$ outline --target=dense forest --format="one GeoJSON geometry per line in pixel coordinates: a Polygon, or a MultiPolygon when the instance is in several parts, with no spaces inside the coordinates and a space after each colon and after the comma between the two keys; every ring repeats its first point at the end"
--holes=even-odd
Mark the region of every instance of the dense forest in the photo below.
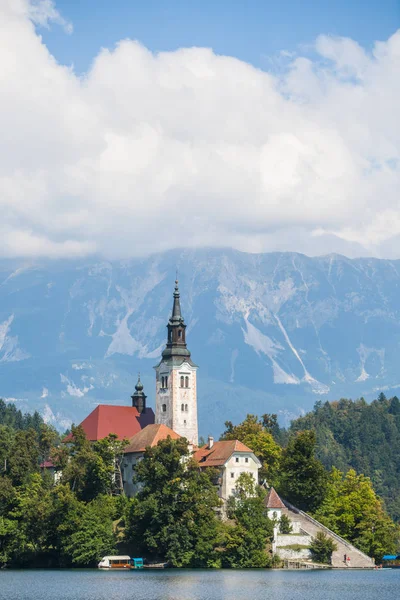
{"type": "Polygon", "coordinates": [[[395,521],[400,522],[400,401],[396,396],[388,400],[382,392],[378,398],[368,405],[363,398],[355,401],[344,399],[336,402],[316,403],[314,410],[293,422],[290,429],[292,433],[304,430],[315,430],[317,442],[316,454],[327,470],[334,466],[341,471],[345,472],[352,469],[370,478],[378,495],[382,498],[389,513],[395,521]]]}
{"type": "MultiPolygon", "coordinates": [[[[399,551],[399,529],[388,515],[369,478],[353,469],[349,462],[325,465],[319,458],[318,436],[307,422],[301,430],[297,421],[289,432],[280,429],[275,415],[265,415],[261,418],[249,414],[241,424],[227,423],[221,439],[239,439],[252,448],[262,463],[259,486],[247,473],[238,477],[235,494],[227,504],[227,519],[221,519],[221,503],[214,484],[216,473],[212,468],[201,472],[191,457],[186,440],[162,440],[155,448],[148,448],[143,459],[137,466],[135,477],[142,487],[135,498],[125,498],[116,470],[122,459],[125,443],[113,435],[91,444],[80,427],[72,427],[70,435],[61,436],[37,415],[24,415],[11,404],[0,401],[0,566],[94,566],[102,556],[115,553],[143,556],[150,561],[162,561],[176,567],[269,567],[280,563],[271,553],[272,521],[268,518],[265,502],[268,485],[274,485],[282,496],[314,516],[379,561],[384,553],[399,551]],[[55,480],[40,464],[50,458],[60,476],[55,480]]],[[[394,402],[380,399],[377,406],[394,402]]],[[[318,405],[310,418],[323,409],[318,405]]]]}

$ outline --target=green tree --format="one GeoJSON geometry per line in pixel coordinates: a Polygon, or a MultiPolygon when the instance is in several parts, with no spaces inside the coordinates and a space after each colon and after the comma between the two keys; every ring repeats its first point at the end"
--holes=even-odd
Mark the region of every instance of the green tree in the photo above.
{"type": "Polygon", "coordinates": [[[327,493],[323,503],[315,514],[316,518],[332,530],[351,542],[362,551],[378,560],[386,553],[398,552],[398,543],[399,529],[385,512],[381,501],[376,495],[372,486],[371,480],[363,475],[357,475],[353,469],[345,475],[333,467],[327,486],[327,493]]]}
{"type": "Polygon", "coordinates": [[[272,557],[268,550],[273,536],[273,523],[268,517],[267,510],[265,506],[265,490],[256,484],[252,476],[246,473],[242,473],[236,483],[234,496],[228,502],[228,515],[236,524],[226,524],[224,550],[222,557],[222,564],[227,567],[238,568],[253,568],[271,566],[272,557]]]}
{"type": "Polygon", "coordinates": [[[63,540],[63,551],[64,555],[69,557],[72,563],[77,566],[95,566],[104,555],[116,554],[116,537],[114,532],[113,523],[114,509],[113,505],[107,502],[108,498],[100,497],[90,503],[83,506],[77,526],[71,534],[63,540]]]}
{"type": "Polygon", "coordinates": [[[279,522],[279,532],[282,534],[288,534],[292,533],[293,529],[291,522],[288,516],[284,514],[282,514],[280,519],[279,522]]]}
{"type": "Polygon", "coordinates": [[[68,483],[79,499],[88,502],[103,494],[109,494],[122,493],[122,478],[120,470],[120,466],[126,441],[119,441],[116,435],[112,434],[92,444],[87,438],[82,427],[72,427],[70,438],[65,446],[65,450],[54,450],[52,454],[55,465],[62,470],[62,483],[68,483]],[[118,470],[120,476],[116,477],[118,470]]]}
{"type": "Polygon", "coordinates": [[[7,471],[14,485],[20,485],[29,480],[31,475],[39,472],[39,447],[37,439],[37,433],[33,428],[26,430],[20,430],[16,431],[11,448],[8,460],[7,471]]]}
{"type": "Polygon", "coordinates": [[[4,425],[0,425],[0,475],[6,474],[8,465],[7,464],[9,458],[11,454],[15,432],[11,427],[4,425]]]}
{"type": "Polygon", "coordinates": [[[313,512],[319,507],[325,496],[328,476],[322,464],[315,456],[316,437],[314,431],[303,431],[292,436],[289,441],[287,448],[283,451],[278,488],[280,495],[284,497],[300,509],[313,512]]]}
{"type": "Polygon", "coordinates": [[[310,545],[312,560],[318,563],[331,564],[332,553],[338,549],[337,545],[332,538],[328,537],[324,532],[320,531],[319,530],[310,545]]]}
{"type": "Polygon", "coordinates": [[[128,513],[126,537],[139,551],[152,558],[166,560],[174,566],[206,566],[215,565],[217,559],[214,548],[219,535],[219,525],[215,511],[221,505],[213,482],[214,473],[210,470],[200,472],[197,465],[189,458],[187,442],[183,439],[173,440],[168,437],[153,448],[147,448],[144,458],[137,466],[136,481],[141,484],[141,489],[132,503],[128,513]]]}

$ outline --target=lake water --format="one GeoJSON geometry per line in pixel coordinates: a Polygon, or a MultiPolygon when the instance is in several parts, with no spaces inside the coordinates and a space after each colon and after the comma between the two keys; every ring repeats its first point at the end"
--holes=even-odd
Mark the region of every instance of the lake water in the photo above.
{"type": "Polygon", "coordinates": [[[213,571],[199,570],[185,570],[110,572],[94,570],[24,570],[20,571],[2,570],[0,574],[0,600],[220,600],[225,599],[238,600],[397,600],[400,596],[400,570],[344,571],[327,571],[323,570],[307,571],[251,570],[236,571],[228,570],[213,571]]]}

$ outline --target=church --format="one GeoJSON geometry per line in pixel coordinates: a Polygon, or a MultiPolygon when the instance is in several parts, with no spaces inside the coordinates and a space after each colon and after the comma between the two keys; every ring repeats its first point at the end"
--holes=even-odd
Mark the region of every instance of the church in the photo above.
{"type": "Polygon", "coordinates": [[[131,399],[131,406],[99,405],[82,421],[81,425],[90,441],[95,441],[103,438],[112,433],[117,435],[119,439],[128,439],[129,443],[125,450],[121,468],[125,494],[132,497],[137,491],[137,486],[132,482],[136,463],[143,458],[146,448],[154,446],[161,440],[169,436],[173,439],[186,438],[189,443],[189,447],[200,468],[213,467],[219,469],[218,488],[220,497],[225,500],[233,493],[238,476],[244,472],[250,473],[258,482],[258,470],[262,465],[250,448],[236,440],[214,442],[212,437],[208,437],[208,444],[198,448],[197,379],[197,366],[192,360],[186,341],[186,326],[181,309],[178,281],[175,281],[172,310],[167,326],[167,341],[159,362],[155,367],[155,388],[156,392],[155,413],[147,405],[147,399],[140,376],[131,399]]]}

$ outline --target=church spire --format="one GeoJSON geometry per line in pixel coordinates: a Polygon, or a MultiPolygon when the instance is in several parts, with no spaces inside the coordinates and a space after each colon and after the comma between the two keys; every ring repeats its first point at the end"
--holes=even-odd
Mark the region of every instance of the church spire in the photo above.
{"type": "Polygon", "coordinates": [[[185,360],[190,362],[190,352],[187,347],[186,342],[186,325],[181,311],[179,286],[178,285],[178,280],[176,280],[173,296],[173,302],[172,313],[167,325],[168,331],[168,337],[166,347],[162,354],[162,359],[165,361],[171,361],[175,363],[181,363],[185,360]]]}
{"type": "Polygon", "coordinates": [[[176,322],[181,321],[183,324],[183,320],[181,312],[180,301],[180,296],[178,284],[178,280],[176,278],[175,283],[175,288],[173,296],[174,300],[173,299],[173,304],[172,315],[170,321],[172,322],[176,322]]]}

